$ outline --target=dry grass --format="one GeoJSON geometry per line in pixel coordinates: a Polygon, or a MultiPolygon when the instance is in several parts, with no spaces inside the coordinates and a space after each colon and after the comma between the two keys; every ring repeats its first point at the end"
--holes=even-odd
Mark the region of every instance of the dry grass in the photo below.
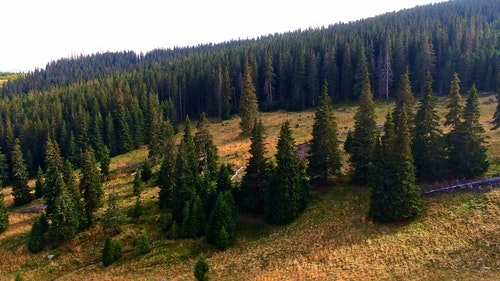
{"type": "MultiPolygon", "coordinates": [[[[353,189],[341,185],[313,190],[312,202],[304,214],[295,222],[285,227],[269,227],[259,219],[243,217],[237,245],[224,252],[215,251],[201,240],[168,240],[159,228],[157,202],[158,188],[150,183],[140,197],[146,214],[137,219],[131,219],[126,215],[136,200],[132,193],[133,175],[129,172],[119,172],[121,167],[140,162],[147,158],[147,148],[142,149],[114,158],[110,166],[115,172],[112,180],[105,185],[106,193],[115,192],[119,195],[119,203],[124,215],[120,233],[112,238],[124,244],[124,258],[106,269],[98,262],[106,231],[98,225],[76,237],[57,249],[48,249],[39,254],[30,254],[25,246],[32,219],[37,215],[18,212],[23,208],[10,208],[10,228],[0,236],[0,280],[12,280],[18,271],[25,280],[168,280],[193,280],[193,266],[200,252],[205,252],[212,269],[210,276],[212,280],[468,280],[500,280],[500,189],[484,193],[465,193],[424,197],[426,215],[411,223],[395,225],[376,225],[366,219],[370,191],[360,188],[353,189]],[[132,243],[145,228],[154,242],[151,253],[139,256],[132,243]],[[48,254],[55,254],[55,259],[46,259],[48,254]]],[[[245,166],[248,158],[249,138],[241,138],[237,119],[209,124],[222,161],[231,163],[234,168],[245,166]]],[[[310,141],[314,110],[296,113],[280,112],[260,114],[266,129],[266,146],[270,159],[274,154],[280,126],[286,120],[290,121],[297,144],[310,141]]],[[[487,122],[493,114],[496,104],[491,102],[492,96],[481,96],[481,115],[489,143],[489,153],[492,164],[489,175],[499,175],[500,155],[500,131],[490,131],[487,122]]],[[[344,132],[353,127],[354,106],[336,107],[339,131],[344,132]]],[[[377,105],[377,123],[381,123],[392,104],[383,103],[377,105]]],[[[12,197],[7,188],[6,204],[11,207],[12,197]]],[[[444,101],[440,100],[440,112],[444,112],[444,101]]],[[[99,217],[104,213],[105,206],[98,213],[99,217]]]]}

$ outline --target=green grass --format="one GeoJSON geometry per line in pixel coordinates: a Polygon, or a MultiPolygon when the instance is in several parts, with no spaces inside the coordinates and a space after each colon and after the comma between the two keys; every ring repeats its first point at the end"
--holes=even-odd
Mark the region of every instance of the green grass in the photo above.
{"type": "MultiPolygon", "coordinates": [[[[193,265],[203,251],[212,269],[209,275],[212,280],[500,280],[500,189],[483,193],[470,192],[451,194],[440,194],[424,197],[425,215],[412,222],[396,224],[374,224],[366,217],[369,201],[369,190],[362,186],[350,187],[346,176],[342,177],[336,185],[313,188],[309,207],[296,221],[286,226],[279,227],[266,225],[261,218],[242,216],[237,244],[223,253],[206,244],[203,239],[190,239],[172,240],[159,228],[158,189],[153,182],[147,183],[141,195],[143,214],[138,218],[132,218],[127,214],[134,204],[136,197],[132,195],[133,171],[124,168],[143,161],[147,158],[147,148],[143,148],[114,158],[111,164],[112,178],[105,186],[106,193],[115,192],[119,195],[119,206],[124,216],[120,233],[112,237],[123,245],[124,257],[106,269],[100,263],[101,250],[107,233],[99,224],[56,249],[48,249],[37,255],[29,254],[25,246],[32,219],[37,215],[20,213],[21,208],[10,209],[10,228],[0,235],[0,280],[12,280],[18,271],[25,280],[162,280],[193,280],[193,265]],[[151,253],[140,255],[133,244],[144,228],[153,243],[151,253]],[[46,258],[48,253],[57,255],[52,261],[46,258]]],[[[240,136],[237,118],[208,125],[219,148],[220,159],[236,168],[246,165],[250,141],[240,136]]],[[[274,155],[280,125],[286,120],[290,121],[297,144],[310,141],[314,111],[261,113],[267,134],[266,145],[270,159],[274,155]]],[[[481,118],[487,134],[491,167],[487,175],[499,175],[500,161],[500,131],[490,131],[486,121],[492,117],[496,103],[491,103],[492,96],[481,97],[481,118]]],[[[340,131],[353,128],[354,106],[335,106],[340,131]]],[[[377,123],[381,123],[392,104],[384,102],[377,105],[377,123]]],[[[106,203],[97,214],[99,223],[106,207],[106,203]]],[[[12,197],[9,193],[6,197],[7,206],[12,204],[12,197]]],[[[440,98],[440,113],[444,113],[444,100],[440,98]]]]}

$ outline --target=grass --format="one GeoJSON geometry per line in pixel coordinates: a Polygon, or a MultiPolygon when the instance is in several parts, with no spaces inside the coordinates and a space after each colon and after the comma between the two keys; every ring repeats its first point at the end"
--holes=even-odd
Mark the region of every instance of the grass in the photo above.
{"type": "MultiPolygon", "coordinates": [[[[26,280],[173,280],[193,280],[193,267],[202,251],[206,254],[211,268],[210,277],[213,280],[500,280],[500,190],[428,196],[423,198],[426,214],[410,223],[380,225],[374,224],[366,218],[369,201],[369,190],[363,187],[352,188],[342,180],[335,186],[322,187],[312,190],[311,204],[300,218],[287,226],[279,227],[266,225],[260,218],[241,216],[240,232],[236,245],[223,252],[216,251],[201,239],[171,240],[160,229],[157,202],[159,188],[148,182],[140,198],[144,213],[136,220],[126,215],[137,199],[132,194],[133,171],[124,168],[145,161],[148,150],[144,147],[135,151],[113,158],[111,165],[113,176],[105,185],[106,193],[115,192],[119,195],[119,206],[124,215],[120,233],[113,236],[113,240],[122,242],[124,257],[109,267],[104,268],[100,263],[100,254],[107,232],[99,224],[56,249],[47,249],[38,255],[30,254],[25,247],[32,220],[37,214],[22,213],[23,207],[13,208],[10,190],[6,190],[6,202],[10,209],[10,227],[0,235],[0,280],[13,280],[17,271],[26,280]],[[153,242],[151,253],[140,256],[133,243],[144,228],[153,242]],[[55,259],[46,259],[48,254],[55,254],[55,259]]],[[[218,146],[221,160],[237,168],[245,166],[248,158],[249,139],[240,137],[239,120],[235,119],[212,123],[208,125],[218,146]]],[[[293,112],[262,113],[261,117],[266,128],[266,146],[270,159],[275,154],[280,124],[289,119],[297,144],[310,141],[315,111],[293,112]]],[[[480,100],[482,121],[488,137],[489,155],[492,165],[487,175],[498,175],[500,167],[500,131],[490,131],[487,122],[493,114],[496,104],[491,102],[493,96],[483,95],[480,100]]],[[[355,106],[337,106],[335,110],[340,133],[352,129],[355,106]]],[[[388,103],[377,103],[377,123],[381,124],[392,105],[388,103]]],[[[106,203],[97,214],[99,222],[106,208],[106,203]]],[[[443,114],[445,102],[441,98],[439,111],[443,114]]]]}

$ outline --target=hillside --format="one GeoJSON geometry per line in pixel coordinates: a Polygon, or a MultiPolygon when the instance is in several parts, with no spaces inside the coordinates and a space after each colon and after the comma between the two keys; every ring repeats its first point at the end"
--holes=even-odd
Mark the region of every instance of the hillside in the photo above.
{"type": "MultiPolygon", "coordinates": [[[[158,188],[149,182],[142,196],[144,212],[137,220],[126,216],[136,199],[132,195],[133,174],[124,168],[147,158],[147,150],[143,148],[114,158],[111,165],[112,180],[105,184],[106,193],[118,192],[120,209],[125,216],[120,233],[113,238],[124,244],[124,257],[106,269],[100,263],[101,251],[106,233],[99,224],[56,249],[48,249],[36,255],[28,253],[25,245],[32,218],[37,214],[23,212],[27,207],[10,208],[10,228],[0,235],[0,255],[4,257],[0,263],[0,280],[12,280],[17,271],[26,280],[162,280],[192,280],[193,267],[200,253],[205,252],[212,270],[210,276],[212,280],[370,280],[378,279],[415,280],[495,280],[500,278],[500,242],[498,234],[500,223],[500,189],[481,193],[472,192],[436,195],[424,197],[425,215],[411,223],[382,225],[374,224],[366,218],[368,206],[369,190],[361,186],[349,186],[343,178],[336,186],[317,187],[312,190],[312,202],[306,211],[298,220],[287,226],[281,227],[268,226],[258,218],[242,216],[237,244],[224,252],[217,251],[200,239],[171,240],[160,230],[157,204],[158,188]],[[139,255],[133,244],[143,228],[150,234],[152,251],[145,255],[139,255]],[[54,255],[54,259],[48,259],[47,255],[54,255]]],[[[219,149],[221,158],[236,167],[245,166],[249,141],[238,136],[238,118],[229,120],[210,124],[209,128],[219,149]]],[[[291,113],[282,111],[261,114],[267,133],[266,141],[269,155],[273,155],[280,124],[285,120],[290,120],[297,143],[309,141],[314,112],[308,111],[291,113]]],[[[489,175],[499,175],[500,132],[487,130],[491,165],[489,175]]],[[[340,131],[351,128],[355,107],[346,105],[335,109],[340,131]]],[[[488,122],[496,106],[492,95],[483,95],[480,100],[482,125],[489,129],[488,122]]],[[[377,105],[377,115],[380,121],[392,103],[382,103],[377,105]]],[[[440,100],[440,111],[444,111],[444,100],[440,100]]],[[[7,204],[12,205],[12,197],[8,195],[7,204]]],[[[97,213],[101,221],[104,208],[97,213]]]]}

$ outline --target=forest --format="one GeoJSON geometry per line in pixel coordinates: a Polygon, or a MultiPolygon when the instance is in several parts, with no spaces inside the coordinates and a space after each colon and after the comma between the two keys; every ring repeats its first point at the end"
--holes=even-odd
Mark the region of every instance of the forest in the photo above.
{"type": "MultiPolygon", "coordinates": [[[[314,224],[318,217],[312,215],[318,208],[342,210],[343,214],[329,217],[352,219],[345,213],[363,214],[346,233],[365,237],[396,237],[400,226],[411,228],[437,216],[429,206],[440,199],[422,197],[422,185],[430,182],[473,179],[497,173],[499,160],[487,139],[500,125],[500,2],[491,0],[455,0],[382,15],[358,21],[243,40],[173,49],[157,49],[142,55],[129,51],[76,56],[51,62],[45,68],[22,74],[1,73],[0,98],[0,186],[7,186],[0,194],[0,232],[9,233],[0,242],[9,245],[5,252],[22,249],[34,254],[49,250],[76,252],[75,245],[93,247],[92,253],[83,251],[75,271],[91,267],[97,259],[103,267],[126,263],[159,249],[155,242],[175,248],[170,253],[193,251],[179,258],[167,258],[174,263],[202,254],[194,268],[195,278],[206,281],[209,268],[204,252],[211,254],[245,246],[250,233],[264,229],[280,236],[280,227],[295,234],[293,223],[305,215],[307,224],[314,224]],[[353,210],[347,197],[363,207],[357,213],[353,210]],[[22,212],[38,205],[43,208],[26,215],[22,212]],[[297,139],[307,150],[299,156],[297,139]],[[80,237],[99,237],[92,244],[80,237]],[[121,157],[133,158],[125,164],[119,162],[121,157]],[[237,167],[227,159],[242,160],[237,167]],[[11,236],[23,226],[24,234],[11,236]],[[17,223],[9,223],[10,215],[17,223]]],[[[495,210],[496,190],[486,195],[458,195],[474,197],[467,203],[482,217],[495,210]]],[[[480,244],[485,261],[494,262],[495,246],[480,244]]],[[[485,222],[484,235],[490,235],[496,228],[485,222]]],[[[11,274],[15,266],[5,264],[11,274]]],[[[45,272],[47,278],[53,278],[52,272],[45,272]]],[[[496,240],[486,236],[488,243],[496,240]]],[[[21,257],[29,262],[30,256],[21,257]]]]}

